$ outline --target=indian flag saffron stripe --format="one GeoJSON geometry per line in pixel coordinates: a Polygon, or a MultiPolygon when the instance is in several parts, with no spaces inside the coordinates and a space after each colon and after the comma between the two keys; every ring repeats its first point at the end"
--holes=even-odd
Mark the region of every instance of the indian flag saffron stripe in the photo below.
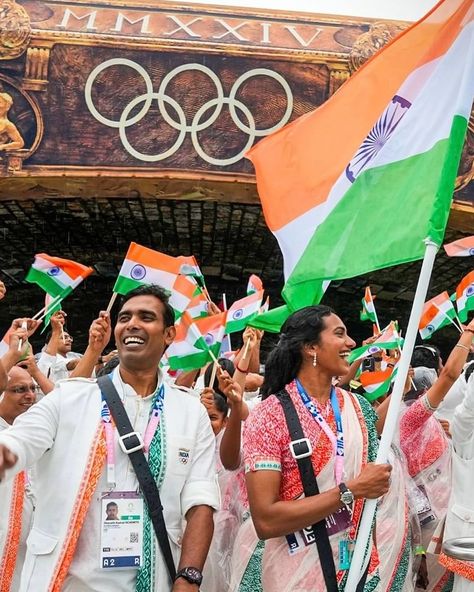
{"type": "Polygon", "coordinates": [[[444,245],[444,249],[447,255],[451,257],[461,257],[474,256],[474,236],[469,236],[444,245]]]}
{"type": "Polygon", "coordinates": [[[321,280],[352,277],[380,268],[422,258],[425,249],[424,240],[427,236],[441,244],[451,201],[454,183],[474,94],[473,7],[471,0],[442,0],[428,15],[408,29],[374,56],[318,110],[301,117],[254,146],[248,155],[256,167],[258,188],[267,223],[276,236],[284,255],[286,283],[283,294],[290,306],[296,308],[307,292],[321,293],[321,280]]]}
{"type": "Polygon", "coordinates": [[[194,295],[197,285],[194,279],[183,275],[179,275],[182,263],[179,258],[175,258],[132,242],[128,250],[115,284],[113,291],[123,295],[140,286],[154,284],[158,285],[171,292],[170,301],[171,306],[180,314],[186,309],[194,295]]]}
{"type": "Polygon", "coordinates": [[[368,320],[373,323],[377,322],[374,303],[374,299],[371,293],[370,287],[366,287],[365,292],[364,298],[362,300],[362,310],[360,314],[360,320],[364,321],[368,320]]]}
{"type": "Polygon", "coordinates": [[[227,312],[226,333],[230,334],[239,331],[243,331],[251,319],[259,313],[265,291],[261,290],[235,302],[234,302],[227,312]]]}
{"type": "Polygon", "coordinates": [[[396,369],[388,368],[385,370],[370,372],[362,372],[358,379],[362,385],[365,391],[365,397],[371,402],[382,396],[387,394],[390,388],[390,386],[396,375],[396,369]]]}
{"type": "Polygon", "coordinates": [[[474,310],[474,271],[471,271],[463,278],[457,287],[456,292],[456,304],[459,318],[463,323],[467,321],[468,316],[468,312],[474,310]]]}
{"type": "Polygon", "coordinates": [[[393,321],[387,328],[383,330],[381,334],[373,343],[367,344],[353,350],[348,359],[349,363],[366,358],[379,352],[384,349],[398,349],[402,342],[396,330],[393,321]]]}
{"type": "Polygon", "coordinates": [[[50,256],[42,253],[36,255],[33,263],[25,279],[28,282],[38,284],[42,289],[53,297],[60,296],[66,296],[81,283],[83,279],[92,273],[93,269],[71,260],[50,256]]]}
{"type": "Polygon", "coordinates": [[[419,325],[419,331],[421,338],[425,340],[430,338],[433,333],[443,327],[450,324],[450,319],[453,320],[456,318],[456,313],[447,291],[445,291],[425,303],[419,325]]]}
{"type": "Polygon", "coordinates": [[[263,290],[263,283],[259,276],[252,274],[249,279],[247,287],[247,295],[250,295],[256,292],[263,290]]]}

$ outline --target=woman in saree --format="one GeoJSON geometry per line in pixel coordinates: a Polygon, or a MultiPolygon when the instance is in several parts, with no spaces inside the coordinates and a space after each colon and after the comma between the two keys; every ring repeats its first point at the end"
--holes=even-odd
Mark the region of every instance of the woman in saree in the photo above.
{"type": "MultiPolygon", "coordinates": [[[[259,575],[261,588],[265,592],[325,592],[326,584],[314,539],[310,526],[325,519],[339,589],[343,590],[348,571],[347,555],[357,535],[364,498],[377,498],[388,491],[391,466],[374,464],[377,446],[376,415],[367,401],[333,386],[334,377],[346,374],[349,367],[348,356],[355,343],[349,336],[341,319],[327,306],[311,306],[293,313],[284,324],[279,343],[267,360],[262,401],[249,416],[244,429],[244,456],[249,503],[254,527],[261,542],[253,546],[254,554],[241,562],[245,569],[232,589],[241,592],[255,592],[254,582],[259,575]],[[290,438],[283,410],[279,399],[284,389],[293,403],[305,436],[310,442],[312,464],[319,488],[320,494],[305,498],[297,462],[292,453],[290,438]]],[[[371,541],[369,566],[364,588],[365,592],[375,590],[379,582],[376,543],[371,541]]],[[[250,528],[248,545],[242,540],[242,552],[252,549],[250,528]]]]}

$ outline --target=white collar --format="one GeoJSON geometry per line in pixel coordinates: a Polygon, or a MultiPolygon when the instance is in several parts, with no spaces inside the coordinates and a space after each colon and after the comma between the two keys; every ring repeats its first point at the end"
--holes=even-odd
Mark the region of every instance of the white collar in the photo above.
{"type": "MultiPolygon", "coordinates": [[[[134,390],[132,386],[124,382],[119,371],[120,365],[118,365],[112,372],[112,381],[123,402],[126,397],[139,397],[145,401],[153,397],[154,393],[152,393],[146,397],[142,397],[134,390]]],[[[160,386],[163,380],[163,377],[160,369],[158,369],[158,379],[157,388],[160,386]]]]}

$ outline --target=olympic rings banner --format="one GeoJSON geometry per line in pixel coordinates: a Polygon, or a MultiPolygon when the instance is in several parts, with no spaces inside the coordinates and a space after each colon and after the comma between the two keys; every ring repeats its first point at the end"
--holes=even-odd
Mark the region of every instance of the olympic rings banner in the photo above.
{"type": "Polygon", "coordinates": [[[85,98],[88,109],[95,119],[109,128],[117,129],[123,147],[133,157],[144,162],[155,162],[167,159],[179,151],[188,133],[195,151],[202,160],[210,164],[222,167],[239,162],[254,143],[255,138],[265,136],[279,129],[288,122],[293,110],[293,96],[287,81],[279,74],[273,70],[262,68],[255,68],[244,73],[233,83],[228,96],[225,96],[222,83],[218,76],[208,67],[198,63],[185,64],[174,68],[163,77],[157,92],[154,92],[153,83],[147,71],[138,63],[128,59],[114,58],[102,63],[93,70],[86,81],[85,98]],[[123,109],[118,120],[110,119],[99,112],[92,96],[92,90],[100,74],[114,66],[132,69],[142,77],[147,92],[133,98],[123,109]],[[247,80],[266,77],[277,81],[281,86],[286,98],[286,109],[273,125],[264,129],[257,129],[255,119],[250,108],[243,102],[237,99],[237,94],[247,80]],[[132,126],[138,126],[149,113],[154,101],[161,119],[178,132],[176,140],[170,148],[159,147],[160,151],[153,154],[146,154],[133,147],[128,138],[127,129],[132,126]],[[209,154],[199,140],[199,133],[212,127],[221,114],[226,105],[233,125],[247,137],[245,144],[235,155],[224,158],[219,158],[209,154]],[[215,98],[203,101],[194,114],[190,123],[181,104],[167,92],[174,79],[182,72],[193,73],[202,72],[215,87],[215,98]],[[137,106],[141,106],[137,114],[130,116],[137,106]],[[240,113],[245,117],[242,121],[240,113]],[[173,111],[177,118],[172,116],[173,111]]]}
{"type": "Polygon", "coordinates": [[[92,167],[159,168],[164,170],[209,171],[253,174],[252,164],[243,156],[253,144],[302,114],[315,108],[328,97],[328,72],[325,64],[293,62],[289,60],[227,55],[208,55],[197,52],[149,52],[56,44],[51,53],[47,94],[39,95],[46,128],[41,146],[30,160],[29,164],[92,167]]]}

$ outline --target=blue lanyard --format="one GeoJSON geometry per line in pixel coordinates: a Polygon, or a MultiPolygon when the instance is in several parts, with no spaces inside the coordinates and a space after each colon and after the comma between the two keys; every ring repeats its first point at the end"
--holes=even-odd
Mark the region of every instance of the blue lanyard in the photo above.
{"type": "Polygon", "coordinates": [[[335,446],[336,461],[335,466],[336,482],[340,483],[342,479],[344,459],[344,441],[342,419],[338,400],[335,388],[331,388],[330,402],[334,413],[337,435],[335,436],[332,430],[311,398],[305,390],[297,378],[296,383],[299,394],[303,403],[314,419],[320,426],[335,446]]]}

